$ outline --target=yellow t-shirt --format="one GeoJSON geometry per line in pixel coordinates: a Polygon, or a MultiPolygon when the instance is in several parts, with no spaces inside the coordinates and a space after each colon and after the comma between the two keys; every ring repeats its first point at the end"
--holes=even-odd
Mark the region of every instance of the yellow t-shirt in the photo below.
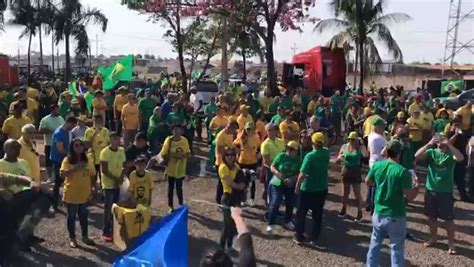
{"type": "MultiPolygon", "coordinates": [[[[70,204],[82,204],[87,203],[89,199],[91,194],[92,186],[92,179],[96,174],[95,168],[92,161],[89,157],[86,166],[74,172],[70,175],[65,177],[64,184],[63,202],[70,204]]],[[[70,163],[67,157],[62,161],[60,172],[72,170],[76,165],[70,163]]]]}
{"type": "Polygon", "coordinates": [[[124,238],[129,239],[134,238],[139,236],[148,229],[150,223],[151,217],[150,209],[144,206],[139,204],[135,209],[124,208],[114,204],[112,207],[112,211],[116,220],[121,226],[125,228],[126,237],[124,238]]]}
{"type": "MultiPolygon", "coordinates": [[[[29,97],[27,97],[26,102],[27,106],[25,112],[24,110],[23,115],[28,117],[32,119],[33,121],[33,115],[36,110],[38,110],[38,106],[37,102],[33,99],[29,97]]],[[[10,105],[9,109],[9,113],[12,114],[13,112],[13,107],[20,101],[13,101],[10,105]]]]}
{"type": "Polygon", "coordinates": [[[97,134],[93,140],[93,138],[95,131],[95,127],[91,127],[86,129],[84,136],[84,141],[89,142],[90,142],[90,147],[88,151],[88,156],[92,159],[93,163],[93,164],[97,165],[100,164],[100,156],[101,152],[105,147],[109,145],[110,141],[109,136],[109,131],[104,127],[101,128],[97,134]]]}
{"type": "Polygon", "coordinates": [[[268,137],[261,145],[261,152],[262,156],[269,156],[271,162],[265,164],[269,166],[270,166],[274,159],[277,155],[285,150],[285,143],[279,138],[275,138],[275,140],[270,140],[268,137]]]}
{"type": "Polygon", "coordinates": [[[253,120],[251,116],[250,115],[244,116],[242,114],[237,117],[237,122],[239,125],[239,130],[243,130],[246,123],[249,122],[253,123],[253,120]]]}
{"type": "Polygon", "coordinates": [[[375,108],[371,107],[364,107],[363,112],[364,115],[366,116],[370,116],[374,114],[375,112],[375,108]]]}
{"type": "Polygon", "coordinates": [[[307,109],[307,113],[310,115],[314,115],[317,107],[319,106],[318,101],[311,100],[308,105],[307,109]]]}
{"type": "Polygon", "coordinates": [[[217,135],[215,139],[216,146],[215,153],[216,160],[215,164],[218,166],[222,163],[223,157],[223,155],[220,155],[220,154],[217,148],[220,146],[222,146],[228,148],[232,148],[234,147],[233,143],[234,139],[233,135],[225,133],[224,129],[217,134],[217,135]]]}
{"type": "Polygon", "coordinates": [[[424,124],[423,120],[420,115],[420,117],[417,119],[412,118],[414,117],[410,117],[407,121],[407,122],[409,129],[409,137],[411,141],[416,142],[422,141],[422,131],[424,128],[424,124]]]}
{"type": "MultiPolygon", "coordinates": [[[[112,175],[116,176],[120,176],[123,170],[123,166],[126,161],[126,157],[125,152],[123,147],[119,147],[116,151],[111,150],[110,146],[107,146],[101,151],[100,156],[100,162],[107,162],[109,171],[112,175]]],[[[102,172],[101,175],[102,189],[114,189],[119,187],[119,183],[114,179],[107,176],[102,172]]]]}
{"type": "Polygon", "coordinates": [[[432,113],[430,112],[421,112],[420,117],[423,121],[423,128],[424,130],[428,130],[432,129],[432,126],[434,121],[434,117],[432,113]]]}
{"type": "Polygon", "coordinates": [[[153,174],[147,170],[143,176],[139,176],[135,170],[130,173],[129,178],[130,183],[129,187],[129,191],[134,197],[138,204],[140,204],[144,206],[149,207],[151,203],[151,191],[154,187],[153,174]]]}
{"type": "Polygon", "coordinates": [[[471,126],[471,123],[472,109],[470,109],[464,106],[463,106],[459,108],[458,108],[456,112],[457,114],[461,115],[463,119],[462,122],[461,126],[462,130],[469,130],[471,126]]]}
{"type": "Polygon", "coordinates": [[[421,110],[421,105],[416,102],[415,102],[411,104],[408,109],[408,113],[411,115],[413,111],[417,110],[421,110]]]}
{"type": "Polygon", "coordinates": [[[280,123],[279,128],[282,139],[285,144],[292,140],[298,140],[300,128],[297,122],[291,121],[289,124],[285,119],[284,121],[280,123]]]}
{"type": "Polygon", "coordinates": [[[241,138],[237,138],[234,142],[235,146],[240,148],[240,154],[238,159],[238,163],[240,164],[244,164],[248,165],[252,164],[256,164],[258,161],[257,155],[257,151],[260,147],[261,143],[260,139],[257,134],[253,134],[248,136],[246,141],[244,144],[241,138]]]}
{"type": "Polygon", "coordinates": [[[28,87],[27,90],[27,97],[28,97],[36,101],[39,99],[40,94],[38,90],[34,88],[30,87],[28,87]]]}
{"type": "Polygon", "coordinates": [[[270,105],[273,101],[273,98],[264,96],[261,99],[260,97],[260,102],[259,100],[261,107],[262,105],[262,109],[264,112],[268,112],[268,109],[270,105]]]}
{"type": "Polygon", "coordinates": [[[139,125],[139,112],[138,105],[134,104],[134,105],[129,104],[131,103],[126,103],[122,109],[122,121],[124,129],[129,130],[134,130],[138,129],[139,125]]]}
{"type": "Polygon", "coordinates": [[[232,180],[233,182],[236,178],[236,175],[239,170],[239,168],[236,164],[232,170],[228,168],[226,164],[223,163],[219,165],[218,172],[223,188],[223,192],[226,193],[232,193],[232,187],[229,185],[227,183],[224,178],[225,177],[229,176],[232,180]]]}
{"type": "Polygon", "coordinates": [[[184,178],[186,174],[186,167],[187,157],[184,156],[190,152],[189,143],[185,137],[181,136],[181,138],[179,141],[175,141],[171,140],[172,136],[165,138],[163,146],[160,153],[164,158],[169,153],[171,154],[169,158],[168,164],[165,171],[166,175],[170,177],[177,178],[184,178]],[[177,158],[173,155],[182,156],[182,158],[177,158]]]}
{"type": "Polygon", "coordinates": [[[114,103],[115,110],[121,112],[124,106],[124,105],[128,103],[128,99],[127,95],[123,95],[123,96],[120,94],[118,94],[115,96],[114,103]]]}
{"type": "MultiPolygon", "coordinates": [[[[4,173],[22,176],[31,177],[31,171],[28,164],[25,160],[19,158],[16,162],[9,162],[3,159],[0,159],[0,173],[4,173]]],[[[16,185],[12,185],[6,188],[6,189],[12,193],[14,194],[22,191],[28,188],[28,187],[16,185]]]]}
{"type": "Polygon", "coordinates": [[[19,157],[27,162],[31,172],[31,177],[35,182],[39,184],[41,183],[40,170],[40,159],[39,154],[36,149],[35,147],[29,145],[21,138],[17,141],[21,144],[21,148],[19,157]]]}
{"type": "Polygon", "coordinates": [[[5,135],[6,134],[9,138],[18,139],[21,137],[21,130],[23,126],[27,124],[32,123],[32,121],[29,117],[23,116],[19,118],[17,118],[12,115],[5,120],[3,124],[2,131],[5,135]]]}
{"type": "Polygon", "coordinates": [[[265,127],[265,123],[263,121],[259,120],[257,120],[256,124],[255,122],[256,133],[258,134],[262,142],[266,137],[267,135],[265,127]]]}
{"type": "Polygon", "coordinates": [[[215,133],[225,128],[228,122],[228,121],[227,117],[224,117],[214,116],[210,123],[210,126],[209,126],[212,132],[215,133]]]}

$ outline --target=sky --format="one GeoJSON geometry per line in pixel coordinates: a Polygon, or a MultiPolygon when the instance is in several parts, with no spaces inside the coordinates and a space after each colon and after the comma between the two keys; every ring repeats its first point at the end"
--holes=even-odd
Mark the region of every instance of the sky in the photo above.
{"type": "MultiPolygon", "coordinates": [[[[108,30],[104,34],[98,26],[89,26],[88,30],[93,54],[115,55],[120,54],[152,54],[162,57],[177,57],[170,45],[163,35],[167,29],[166,24],[148,22],[148,15],[141,15],[135,11],[130,10],[120,4],[120,0],[81,0],[84,6],[98,8],[109,18],[108,30]]],[[[405,62],[409,63],[414,61],[435,63],[442,62],[444,56],[449,4],[450,0],[386,0],[385,13],[400,12],[408,14],[412,19],[406,23],[390,25],[390,29],[402,50],[405,62]]],[[[292,31],[282,32],[279,28],[276,32],[275,59],[279,61],[291,61],[292,54],[304,51],[318,45],[324,45],[336,31],[320,34],[313,31],[314,24],[307,22],[300,25],[304,32],[292,31]]],[[[22,54],[27,53],[28,38],[18,40],[22,27],[7,25],[5,31],[0,34],[0,53],[16,55],[19,49],[22,54]]],[[[318,18],[332,18],[333,16],[328,4],[329,0],[317,0],[316,6],[310,10],[310,16],[318,18]]],[[[459,33],[459,40],[467,40],[474,36],[474,18],[462,24],[459,33]]],[[[466,51],[456,56],[456,63],[474,63],[474,55],[466,51]]],[[[45,36],[43,44],[44,54],[51,54],[51,37],[45,36]]],[[[463,0],[463,11],[474,9],[474,0],[463,0]]],[[[32,44],[32,51],[39,51],[39,41],[35,38],[32,44]]],[[[388,61],[392,60],[384,49],[380,49],[382,58],[388,61]]],[[[64,43],[59,43],[58,48],[60,53],[64,53],[64,43]]]]}

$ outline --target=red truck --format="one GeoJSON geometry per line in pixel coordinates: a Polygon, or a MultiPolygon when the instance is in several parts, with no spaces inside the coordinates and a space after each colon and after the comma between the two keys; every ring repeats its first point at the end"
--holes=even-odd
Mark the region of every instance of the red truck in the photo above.
{"type": "Polygon", "coordinates": [[[283,65],[283,80],[285,84],[304,87],[309,93],[316,91],[320,91],[325,97],[329,97],[333,94],[335,90],[339,90],[343,92],[345,88],[346,72],[346,66],[344,53],[343,49],[332,49],[325,47],[317,46],[305,52],[300,53],[293,56],[292,63],[283,65]]]}
{"type": "Polygon", "coordinates": [[[16,66],[10,66],[9,60],[8,56],[0,54],[0,86],[5,87],[10,87],[19,85],[19,79],[18,70],[16,66]]]}

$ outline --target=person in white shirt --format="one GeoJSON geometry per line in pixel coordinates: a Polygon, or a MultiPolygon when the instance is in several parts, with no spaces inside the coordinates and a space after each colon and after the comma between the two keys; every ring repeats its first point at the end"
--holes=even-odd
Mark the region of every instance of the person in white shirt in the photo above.
{"type": "MultiPolygon", "coordinates": [[[[369,168],[371,168],[375,162],[380,161],[385,159],[383,151],[387,143],[386,139],[384,137],[384,133],[386,126],[386,122],[380,118],[376,118],[373,122],[373,131],[369,134],[368,139],[369,163],[369,168]]],[[[366,210],[371,211],[371,215],[374,210],[375,186],[369,186],[367,193],[367,200],[366,198],[367,205],[366,210]]]]}

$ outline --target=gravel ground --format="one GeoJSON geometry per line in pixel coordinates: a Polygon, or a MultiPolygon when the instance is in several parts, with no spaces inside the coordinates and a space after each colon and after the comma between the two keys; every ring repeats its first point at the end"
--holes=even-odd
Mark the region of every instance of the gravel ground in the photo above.
{"type": "MultiPolygon", "coordinates": [[[[292,233],[279,227],[272,237],[265,232],[264,209],[260,199],[255,208],[245,208],[244,214],[252,231],[258,263],[263,266],[334,266],[338,265],[361,266],[365,260],[371,232],[370,214],[364,213],[364,221],[357,223],[353,222],[356,212],[354,206],[348,209],[348,216],[342,219],[337,216],[340,206],[340,198],[342,190],[341,179],[336,166],[332,166],[330,174],[329,192],[325,206],[324,223],[319,246],[314,248],[296,246],[292,241],[292,233]]],[[[32,252],[23,255],[24,266],[110,266],[114,259],[119,253],[115,247],[100,240],[100,230],[102,223],[102,205],[92,205],[90,209],[90,233],[97,243],[97,248],[82,246],[76,249],[69,248],[66,228],[65,215],[59,214],[55,217],[44,219],[35,233],[46,241],[34,247],[32,252]]],[[[474,266],[474,204],[456,202],[455,206],[457,230],[456,234],[458,255],[448,255],[444,229],[440,231],[442,238],[436,248],[424,248],[421,242],[429,238],[427,219],[422,215],[423,197],[421,193],[408,208],[408,231],[415,236],[416,241],[406,241],[406,257],[411,265],[462,266],[474,266]]],[[[215,190],[216,178],[202,177],[186,181],[184,185],[185,202],[189,207],[189,244],[190,266],[198,266],[200,256],[207,248],[216,247],[222,225],[222,215],[216,206],[199,202],[193,200],[213,202],[215,190]]],[[[155,187],[153,198],[153,214],[159,217],[167,213],[166,196],[167,185],[159,174],[155,187]]],[[[383,266],[388,266],[390,262],[389,243],[387,239],[384,244],[381,257],[383,266]]],[[[207,153],[207,149],[201,146],[198,154],[203,155],[207,153]]],[[[261,185],[256,190],[260,196],[261,185]]],[[[79,224],[76,228],[79,236],[79,224]]],[[[363,196],[366,189],[363,185],[363,196]]]]}

